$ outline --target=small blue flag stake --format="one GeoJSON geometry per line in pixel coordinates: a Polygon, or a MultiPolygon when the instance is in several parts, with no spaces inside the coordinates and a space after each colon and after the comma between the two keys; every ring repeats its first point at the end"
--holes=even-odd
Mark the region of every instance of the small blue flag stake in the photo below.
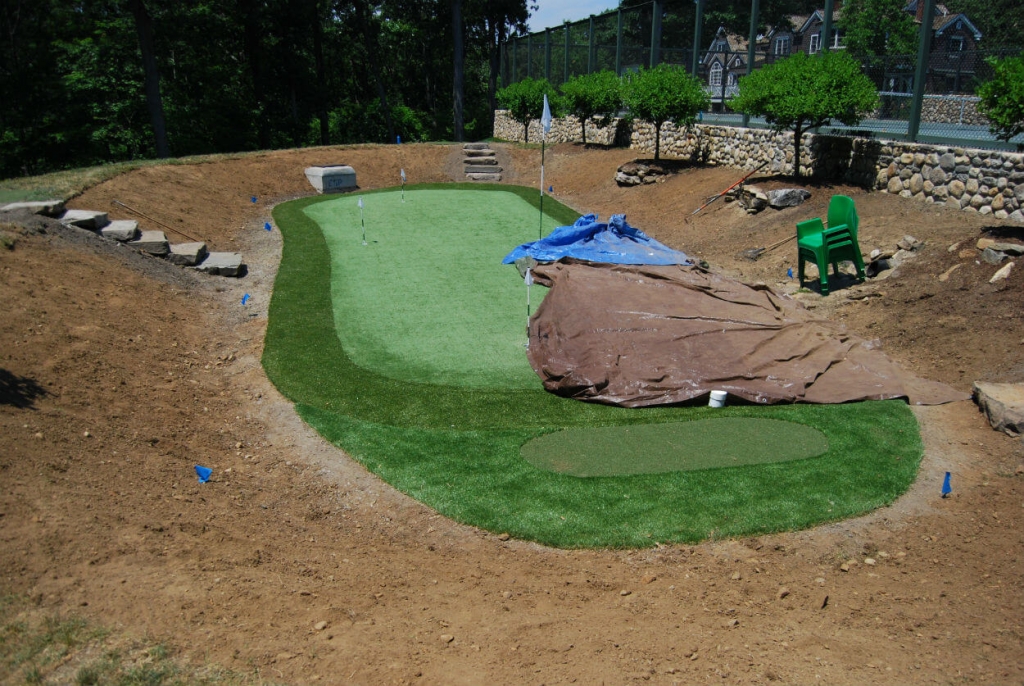
{"type": "Polygon", "coordinates": [[[396,144],[401,144],[401,138],[399,134],[397,137],[396,135],[396,144]]]}
{"type": "Polygon", "coordinates": [[[243,306],[246,305],[251,298],[250,294],[246,293],[247,294],[244,294],[241,300],[241,303],[243,306]]]}
{"type": "Polygon", "coordinates": [[[365,247],[367,245],[365,228],[365,224],[363,212],[364,206],[363,198],[360,197],[357,204],[360,210],[360,215],[362,230],[362,243],[365,247]]]}
{"type": "Polygon", "coordinates": [[[947,471],[945,475],[942,487],[942,497],[945,498],[951,493],[951,473],[947,471]]]}
{"type": "Polygon", "coordinates": [[[199,465],[195,465],[195,470],[198,476],[198,480],[200,483],[204,483],[208,482],[213,470],[209,468],[199,465]]]}
{"type": "Polygon", "coordinates": [[[269,222],[265,222],[264,227],[265,230],[269,232],[272,231],[272,226],[269,222]]]}
{"type": "Polygon", "coordinates": [[[789,268],[787,272],[787,274],[788,278],[792,279],[793,277],[793,272],[792,268],[789,268]]]}
{"type": "Polygon", "coordinates": [[[257,203],[257,196],[251,196],[251,201],[253,204],[257,203]]]}

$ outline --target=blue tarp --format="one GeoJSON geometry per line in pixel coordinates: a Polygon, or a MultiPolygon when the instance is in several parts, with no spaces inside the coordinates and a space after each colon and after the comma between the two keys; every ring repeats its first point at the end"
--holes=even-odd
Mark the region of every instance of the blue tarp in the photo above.
{"type": "Polygon", "coordinates": [[[589,214],[579,218],[572,226],[558,227],[543,239],[518,246],[504,258],[503,264],[512,264],[518,259],[529,256],[539,262],[554,262],[566,257],[597,263],[644,265],[680,265],[693,263],[685,254],[667,247],[626,222],[625,215],[613,215],[607,224],[599,223],[597,214],[589,214]]]}

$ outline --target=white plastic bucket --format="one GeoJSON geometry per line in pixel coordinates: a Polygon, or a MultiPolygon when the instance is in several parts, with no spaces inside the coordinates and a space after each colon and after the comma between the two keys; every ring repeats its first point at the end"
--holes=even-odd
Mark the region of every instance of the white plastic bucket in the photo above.
{"type": "Polygon", "coordinates": [[[710,392],[709,407],[719,408],[724,407],[727,395],[726,391],[715,390],[710,392]]]}

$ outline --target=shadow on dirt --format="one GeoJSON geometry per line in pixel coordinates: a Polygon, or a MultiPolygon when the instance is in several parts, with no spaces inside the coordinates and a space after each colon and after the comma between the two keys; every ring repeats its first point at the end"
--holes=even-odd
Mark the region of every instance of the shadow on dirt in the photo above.
{"type": "Polygon", "coordinates": [[[0,405],[11,405],[18,408],[27,409],[34,409],[34,403],[36,399],[49,395],[47,391],[33,379],[18,376],[5,369],[0,368],[0,405]]]}

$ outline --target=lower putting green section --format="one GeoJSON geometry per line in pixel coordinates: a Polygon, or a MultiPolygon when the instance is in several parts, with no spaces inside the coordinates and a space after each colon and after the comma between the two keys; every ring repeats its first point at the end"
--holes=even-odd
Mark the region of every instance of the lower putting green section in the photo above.
{"type": "MultiPolygon", "coordinates": [[[[336,201],[336,197],[313,197],[277,205],[273,216],[285,240],[271,305],[262,361],[269,378],[319,433],[390,484],[456,521],[558,547],[643,547],[658,542],[694,542],[713,537],[742,536],[804,528],[857,515],[892,502],[914,482],[922,451],[915,418],[904,403],[893,401],[836,406],[794,406],[664,407],[632,410],[578,402],[546,394],[538,380],[525,388],[405,381],[404,371],[353,363],[338,333],[360,322],[336,320],[334,263],[325,230],[313,218],[318,204],[336,201]],[[773,420],[794,428],[793,435],[807,428],[824,434],[828,449],[815,457],[733,466],[720,461],[715,468],[676,469],[655,473],[581,477],[540,468],[523,458],[523,447],[569,428],[586,433],[652,425],[652,433],[675,431],[673,425],[731,420],[773,420]]],[[[537,209],[537,189],[455,184],[409,190],[445,190],[455,193],[489,191],[512,193],[537,209]]],[[[558,225],[570,224],[579,215],[547,198],[544,209],[558,225]]],[[[488,304],[471,298],[464,302],[456,291],[446,308],[481,308],[488,304]]],[[[458,265],[464,292],[473,288],[472,266],[458,265]]],[[[362,250],[360,231],[350,227],[349,250],[362,250]]],[[[401,273],[412,258],[381,266],[401,273]]],[[[367,212],[376,193],[364,193],[367,212]]],[[[371,288],[362,294],[381,303],[371,288]]],[[[508,239],[508,250],[522,240],[508,239]]],[[[396,355],[387,364],[401,364],[396,355]]]]}
{"type": "MultiPolygon", "coordinates": [[[[495,190],[415,189],[379,192],[363,196],[350,195],[311,205],[304,212],[320,226],[330,252],[333,311],[337,336],[352,363],[387,377],[408,382],[469,387],[526,388],[536,386],[537,378],[522,351],[526,340],[527,290],[515,267],[500,263],[513,246],[538,238],[541,225],[539,210],[515,193],[495,190]],[[367,225],[364,246],[362,226],[367,225]]],[[[530,307],[537,307],[546,289],[537,286],[530,289],[530,307]]],[[[545,235],[559,224],[555,218],[544,216],[543,229],[545,235]]]]}
{"type": "Polygon", "coordinates": [[[526,443],[522,448],[522,457],[539,469],[580,477],[612,476],[712,469],[805,459],[822,455],[828,451],[828,440],[822,432],[805,425],[765,418],[731,417],[682,422],[568,429],[545,435],[526,443]]]}

